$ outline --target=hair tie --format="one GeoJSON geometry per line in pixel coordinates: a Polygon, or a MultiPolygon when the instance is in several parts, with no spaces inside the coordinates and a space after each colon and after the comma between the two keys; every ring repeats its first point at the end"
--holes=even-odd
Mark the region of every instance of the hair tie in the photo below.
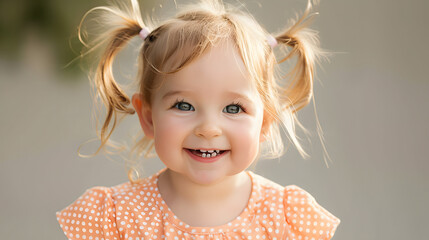
{"type": "Polygon", "coordinates": [[[146,38],[150,33],[150,32],[147,27],[143,27],[139,33],[139,35],[144,41],[146,38]]]}
{"type": "Polygon", "coordinates": [[[267,37],[267,41],[268,43],[271,47],[272,48],[276,47],[278,44],[277,40],[271,35],[268,35],[267,37]]]}

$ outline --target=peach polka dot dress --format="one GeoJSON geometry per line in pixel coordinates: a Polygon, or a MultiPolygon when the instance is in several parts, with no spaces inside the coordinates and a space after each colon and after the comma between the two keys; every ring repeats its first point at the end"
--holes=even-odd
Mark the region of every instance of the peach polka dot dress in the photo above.
{"type": "Polygon", "coordinates": [[[311,195],[304,190],[294,185],[283,187],[250,171],[246,171],[252,180],[252,192],[247,206],[242,213],[229,223],[214,227],[197,227],[191,226],[182,221],[171,211],[162,198],[157,186],[158,176],[166,169],[163,169],[157,173],[135,184],[128,182],[112,187],[94,187],[88,190],[74,202],[56,214],[58,222],[68,239],[103,240],[125,239],[130,240],[150,240],[157,239],[180,240],[232,240],[236,239],[305,240],[331,239],[340,221],[339,219],[320,206],[311,195]]]}

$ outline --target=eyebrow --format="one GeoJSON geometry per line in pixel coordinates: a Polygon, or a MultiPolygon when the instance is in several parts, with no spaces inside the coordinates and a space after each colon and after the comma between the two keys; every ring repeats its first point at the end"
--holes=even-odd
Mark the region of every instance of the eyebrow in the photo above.
{"type": "Polygon", "coordinates": [[[192,92],[188,91],[170,91],[165,94],[164,95],[162,98],[163,100],[171,96],[178,94],[189,94],[192,92]]]}
{"type": "MultiPolygon", "coordinates": [[[[225,93],[225,95],[230,96],[237,98],[240,98],[246,101],[253,103],[254,101],[250,98],[247,96],[237,92],[229,91],[225,93]]],[[[164,100],[169,97],[179,94],[190,95],[192,95],[192,92],[190,91],[182,91],[178,90],[174,91],[170,91],[163,95],[162,100],[164,100]]]]}
{"type": "Polygon", "coordinates": [[[228,96],[232,96],[238,98],[244,99],[246,101],[253,103],[254,101],[250,98],[247,96],[237,92],[228,91],[227,94],[228,96]]]}

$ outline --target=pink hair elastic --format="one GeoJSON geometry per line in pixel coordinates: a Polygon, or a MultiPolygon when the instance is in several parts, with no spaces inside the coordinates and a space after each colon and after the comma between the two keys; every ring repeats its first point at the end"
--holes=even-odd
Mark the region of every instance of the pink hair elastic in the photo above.
{"type": "Polygon", "coordinates": [[[278,44],[277,40],[271,35],[268,35],[267,37],[267,41],[268,43],[271,47],[272,48],[276,47],[278,44]]]}
{"type": "Polygon", "coordinates": [[[145,39],[150,33],[151,32],[147,29],[149,28],[143,27],[139,33],[139,35],[144,41],[145,39]]]}

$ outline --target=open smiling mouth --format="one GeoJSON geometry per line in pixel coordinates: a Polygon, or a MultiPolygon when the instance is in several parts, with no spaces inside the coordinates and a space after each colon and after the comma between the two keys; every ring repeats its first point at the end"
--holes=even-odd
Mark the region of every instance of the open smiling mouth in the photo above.
{"type": "Polygon", "coordinates": [[[186,149],[185,147],[185,151],[186,150],[193,155],[204,158],[212,158],[223,155],[224,154],[227,152],[229,152],[229,150],[210,150],[192,149],[186,149]]]}

